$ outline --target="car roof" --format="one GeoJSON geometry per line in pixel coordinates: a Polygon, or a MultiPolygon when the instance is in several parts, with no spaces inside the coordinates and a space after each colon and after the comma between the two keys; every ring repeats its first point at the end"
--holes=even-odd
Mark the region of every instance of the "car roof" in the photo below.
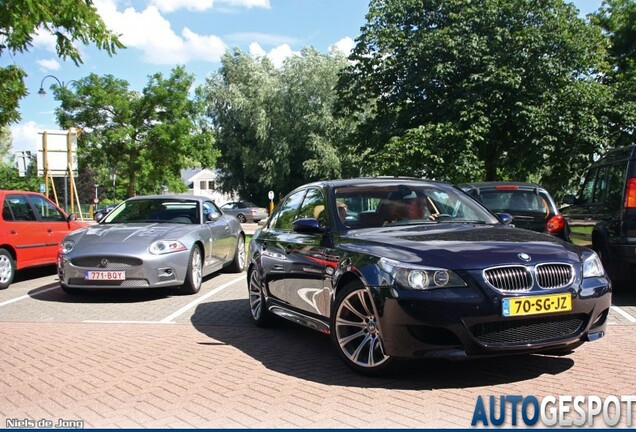
{"type": "Polygon", "coordinates": [[[521,189],[530,190],[537,190],[548,193],[547,190],[541,186],[536,184],[526,182],[504,181],[487,181],[483,182],[478,182],[464,183],[457,185],[464,190],[469,189],[494,189],[498,186],[515,186],[521,189]]]}
{"type": "Polygon", "coordinates": [[[310,183],[298,187],[297,189],[313,186],[329,187],[352,186],[360,186],[378,184],[394,184],[398,182],[405,184],[420,184],[424,183],[429,184],[436,184],[452,186],[451,184],[434,180],[412,177],[390,176],[380,176],[376,177],[364,177],[345,179],[327,180],[310,183]]]}
{"type": "Polygon", "coordinates": [[[202,202],[205,201],[212,201],[209,197],[194,195],[187,195],[165,194],[158,195],[144,195],[132,197],[127,199],[126,201],[140,200],[149,199],[176,200],[185,200],[202,202]]]}

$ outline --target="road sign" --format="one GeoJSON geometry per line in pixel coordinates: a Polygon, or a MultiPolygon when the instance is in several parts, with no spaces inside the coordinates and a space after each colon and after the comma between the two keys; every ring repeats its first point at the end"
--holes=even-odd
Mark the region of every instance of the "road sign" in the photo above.
{"type": "Polygon", "coordinates": [[[275,199],[274,198],[274,192],[270,190],[268,193],[268,198],[271,200],[275,199]]]}

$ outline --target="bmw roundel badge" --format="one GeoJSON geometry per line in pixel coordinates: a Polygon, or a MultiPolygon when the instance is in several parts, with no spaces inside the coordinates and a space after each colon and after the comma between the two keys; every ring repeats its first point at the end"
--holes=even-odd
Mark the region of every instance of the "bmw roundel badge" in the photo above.
{"type": "Polygon", "coordinates": [[[529,262],[531,260],[531,256],[525,253],[519,253],[518,256],[522,261],[529,262]]]}

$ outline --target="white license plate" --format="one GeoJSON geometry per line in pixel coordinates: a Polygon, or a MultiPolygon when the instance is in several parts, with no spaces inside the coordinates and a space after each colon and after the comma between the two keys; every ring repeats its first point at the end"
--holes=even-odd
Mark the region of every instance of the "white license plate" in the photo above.
{"type": "Polygon", "coordinates": [[[84,274],[84,279],[87,280],[113,281],[119,281],[126,280],[125,271],[86,271],[84,274]]]}

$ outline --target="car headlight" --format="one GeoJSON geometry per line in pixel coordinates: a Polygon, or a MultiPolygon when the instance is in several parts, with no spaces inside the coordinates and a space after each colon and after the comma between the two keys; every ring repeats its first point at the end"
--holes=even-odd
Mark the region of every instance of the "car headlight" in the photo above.
{"type": "Polygon", "coordinates": [[[187,249],[181,242],[172,240],[160,240],[152,243],[149,248],[150,253],[158,255],[187,250],[187,249]]]}
{"type": "Polygon", "coordinates": [[[467,286],[466,282],[458,275],[454,272],[448,269],[419,266],[392,260],[385,258],[381,258],[379,262],[381,267],[390,274],[403,286],[413,289],[424,290],[440,288],[461,287],[467,286]]]}
{"type": "Polygon", "coordinates": [[[593,252],[583,260],[583,278],[600,277],[605,276],[605,271],[602,263],[600,259],[596,253],[593,252]]]}
{"type": "Polygon", "coordinates": [[[75,242],[71,240],[65,240],[61,242],[60,247],[60,251],[64,254],[71,252],[75,245],[75,242]]]}

